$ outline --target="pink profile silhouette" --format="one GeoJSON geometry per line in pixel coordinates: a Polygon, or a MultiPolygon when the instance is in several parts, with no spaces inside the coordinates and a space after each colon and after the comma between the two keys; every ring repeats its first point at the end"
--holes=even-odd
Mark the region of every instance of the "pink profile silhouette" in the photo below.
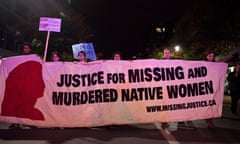
{"type": "Polygon", "coordinates": [[[41,111],[34,107],[38,98],[42,97],[44,92],[45,86],[42,76],[42,64],[36,61],[28,61],[19,65],[10,72],[7,78],[3,102],[2,103],[2,110],[1,115],[7,116],[11,116],[23,118],[28,118],[32,120],[44,120],[44,117],[41,111]]]}

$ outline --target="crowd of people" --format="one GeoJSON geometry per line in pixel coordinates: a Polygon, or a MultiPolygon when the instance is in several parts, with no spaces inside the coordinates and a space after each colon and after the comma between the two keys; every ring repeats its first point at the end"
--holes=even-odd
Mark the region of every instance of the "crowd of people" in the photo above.
{"type": "MultiPolygon", "coordinates": [[[[237,113],[238,106],[238,102],[240,97],[240,87],[239,89],[240,83],[240,64],[239,62],[236,66],[234,71],[229,73],[227,79],[229,83],[230,94],[231,98],[231,112],[236,115],[237,113]]],[[[53,51],[51,54],[50,59],[52,62],[56,62],[63,61],[61,55],[58,51],[53,51]]],[[[77,61],[81,63],[87,63],[88,61],[86,54],[84,51],[79,51],[77,55],[77,61]]],[[[163,51],[163,55],[162,60],[168,60],[173,59],[175,58],[171,55],[171,51],[169,48],[165,48],[163,51]]],[[[24,43],[22,49],[22,53],[25,55],[31,54],[32,51],[30,43],[24,43]]],[[[215,62],[215,53],[212,51],[210,51],[205,55],[204,60],[208,62],[215,62]]],[[[210,129],[214,129],[216,127],[213,121],[214,120],[210,118],[205,120],[208,128],[210,129]]],[[[114,60],[123,60],[121,52],[117,51],[113,53],[112,58],[114,60]]],[[[162,128],[164,129],[168,128],[171,124],[177,124],[177,122],[175,123],[169,123],[163,122],[165,123],[161,123],[162,128]]],[[[19,124],[13,124],[8,127],[10,128],[19,128],[22,126],[19,124]]]]}

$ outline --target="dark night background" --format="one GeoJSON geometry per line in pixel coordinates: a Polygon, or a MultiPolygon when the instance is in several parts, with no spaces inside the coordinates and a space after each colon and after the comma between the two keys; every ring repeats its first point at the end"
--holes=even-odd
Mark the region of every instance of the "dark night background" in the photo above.
{"type": "Polygon", "coordinates": [[[140,0],[136,1],[124,0],[120,1],[110,0],[93,0],[84,2],[78,1],[73,1],[73,7],[86,16],[86,19],[89,23],[96,36],[94,40],[96,43],[96,47],[103,51],[107,50],[108,54],[115,50],[122,51],[124,55],[134,55],[142,50],[144,46],[145,42],[149,36],[149,31],[153,25],[158,24],[162,22],[167,22],[172,23],[178,20],[182,15],[186,11],[190,5],[192,1],[184,0],[140,0]]]}

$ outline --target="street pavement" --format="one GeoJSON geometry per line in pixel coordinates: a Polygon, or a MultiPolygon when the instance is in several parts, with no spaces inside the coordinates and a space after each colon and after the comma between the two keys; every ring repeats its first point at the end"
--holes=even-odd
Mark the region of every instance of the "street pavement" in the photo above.
{"type": "MultiPolygon", "coordinates": [[[[192,121],[175,124],[170,124],[170,127],[167,129],[162,129],[160,123],[143,124],[114,126],[110,127],[81,128],[66,128],[62,129],[56,128],[36,128],[28,129],[30,128],[18,129],[8,129],[9,124],[5,123],[0,123],[0,144],[31,144],[35,143],[44,144],[74,144],[78,143],[89,144],[121,144],[125,143],[138,144],[147,144],[145,143],[154,144],[212,144],[240,144],[240,109],[237,115],[233,115],[230,111],[230,97],[225,95],[224,101],[222,117],[213,119],[216,129],[208,129],[205,120],[200,120],[192,121]]],[[[239,110],[240,108],[240,103],[239,105],[239,110]]]]}

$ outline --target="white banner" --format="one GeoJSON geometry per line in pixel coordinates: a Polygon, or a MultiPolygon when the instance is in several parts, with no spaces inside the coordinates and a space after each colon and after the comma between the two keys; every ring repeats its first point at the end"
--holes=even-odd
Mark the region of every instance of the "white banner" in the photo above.
{"type": "Polygon", "coordinates": [[[88,63],[54,62],[43,63],[40,58],[34,55],[20,56],[3,59],[0,68],[0,96],[1,110],[0,120],[5,122],[14,123],[21,123],[31,125],[50,127],[83,127],[116,124],[148,123],[157,122],[173,122],[212,118],[221,116],[223,100],[225,75],[227,70],[227,63],[196,61],[172,60],[157,60],[153,59],[129,61],[115,61],[111,60],[103,61],[96,61],[88,63]]]}

